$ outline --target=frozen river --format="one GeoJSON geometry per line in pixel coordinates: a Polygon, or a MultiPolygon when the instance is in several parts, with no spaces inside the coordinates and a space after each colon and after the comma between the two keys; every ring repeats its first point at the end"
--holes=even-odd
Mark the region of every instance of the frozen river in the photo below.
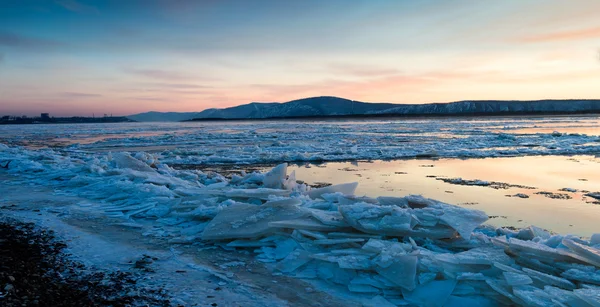
{"type": "Polygon", "coordinates": [[[451,203],[483,210],[490,213],[492,225],[521,227],[534,224],[553,231],[589,235],[596,229],[595,221],[600,220],[600,207],[596,199],[584,196],[588,192],[596,192],[600,179],[600,164],[595,155],[600,154],[600,118],[593,116],[574,117],[457,118],[303,121],[298,120],[165,123],[146,123],[0,126],[0,143],[34,149],[49,148],[68,153],[104,156],[109,152],[127,151],[134,152],[145,151],[157,155],[160,161],[180,169],[209,168],[219,165],[225,169],[251,170],[255,165],[273,166],[282,162],[296,163],[297,178],[310,183],[338,183],[359,181],[358,194],[373,196],[396,196],[419,194],[451,203]],[[510,185],[499,188],[466,185],[455,185],[445,182],[441,178],[456,178],[504,183],[510,185]],[[524,193],[529,198],[509,197],[524,193]],[[536,189],[519,189],[518,185],[532,187],[536,189]]]}
{"type": "Polygon", "coordinates": [[[241,121],[174,123],[148,123],[48,125],[0,126],[0,143],[40,147],[51,146],[92,152],[125,150],[159,152],[163,162],[182,164],[246,164],[308,161],[312,162],[327,161],[370,160],[413,158],[419,156],[473,158],[533,155],[552,155],[595,154],[600,153],[600,121],[598,117],[583,116],[579,117],[475,118],[457,118],[397,119],[348,121],[344,120],[319,121],[241,121]]]}
{"type": "Polygon", "coordinates": [[[598,116],[558,117],[363,120],[359,121],[279,121],[0,126],[0,218],[16,218],[55,230],[68,244],[72,255],[88,265],[111,271],[124,269],[151,254],[152,270],[144,273],[143,286],[162,286],[180,305],[209,302],[224,306],[307,306],[434,306],[447,302],[447,306],[547,306],[555,302],[576,307],[598,297],[600,282],[600,203],[600,133],[598,116]]]}

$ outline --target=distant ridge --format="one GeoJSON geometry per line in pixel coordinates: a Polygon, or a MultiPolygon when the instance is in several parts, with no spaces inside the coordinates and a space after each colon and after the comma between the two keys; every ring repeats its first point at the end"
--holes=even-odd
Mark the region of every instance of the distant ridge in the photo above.
{"type": "Polygon", "coordinates": [[[149,112],[128,116],[131,120],[142,121],[175,121],[221,119],[254,119],[287,118],[367,117],[394,116],[449,116],[472,115],[551,114],[571,114],[600,113],[600,100],[546,100],[524,101],[503,101],[499,100],[479,101],[462,101],[446,103],[413,104],[369,103],[329,96],[321,96],[301,99],[282,103],[253,103],[222,109],[208,109],[201,112],[178,113],[174,112],[149,112]]]}

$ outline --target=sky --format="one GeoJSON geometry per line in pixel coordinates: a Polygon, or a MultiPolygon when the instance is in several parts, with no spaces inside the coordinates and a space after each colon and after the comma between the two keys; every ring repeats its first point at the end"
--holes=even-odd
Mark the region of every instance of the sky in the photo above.
{"type": "Polygon", "coordinates": [[[465,100],[600,99],[600,0],[506,0],[500,1],[422,0],[304,0],[300,1],[262,0],[0,0],[0,115],[35,115],[45,111],[57,116],[104,114],[125,115],[148,111],[168,111],[185,112],[233,106],[253,102],[281,102],[313,96],[336,96],[367,102],[423,103],[465,100]]]}

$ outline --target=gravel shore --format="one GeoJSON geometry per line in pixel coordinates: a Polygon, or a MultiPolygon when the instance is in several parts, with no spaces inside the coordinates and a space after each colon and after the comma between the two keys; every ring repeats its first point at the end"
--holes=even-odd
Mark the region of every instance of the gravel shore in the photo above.
{"type": "Polygon", "coordinates": [[[80,263],[69,259],[68,255],[65,251],[66,245],[55,238],[52,230],[41,229],[30,223],[25,223],[12,219],[0,218],[0,305],[8,307],[15,306],[171,306],[163,290],[142,288],[136,286],[136,274],[131,272],[106,272],[86,267],[80,263]]]}

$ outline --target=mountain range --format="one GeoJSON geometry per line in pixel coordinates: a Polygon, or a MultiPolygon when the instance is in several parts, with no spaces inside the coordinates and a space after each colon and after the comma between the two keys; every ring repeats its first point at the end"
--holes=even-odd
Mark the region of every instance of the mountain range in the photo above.
{"type": "Polygon", "coordinates": [[[482,101],[461,101],[446,103],[414,104],[369,103],[328,96],[306,98],[282,103],[261,103],[255,102],[238,106],[220,109],[213,108],[198,112],[149,112],[126,116],[134,121],[175,121],[221,119],[257,119],[280,118],[324,117],[363,116],[431,116],[474,115],[546,114],[600,113],[600,100],[555,100],[511,101],[490,100],[482,101]]]}

